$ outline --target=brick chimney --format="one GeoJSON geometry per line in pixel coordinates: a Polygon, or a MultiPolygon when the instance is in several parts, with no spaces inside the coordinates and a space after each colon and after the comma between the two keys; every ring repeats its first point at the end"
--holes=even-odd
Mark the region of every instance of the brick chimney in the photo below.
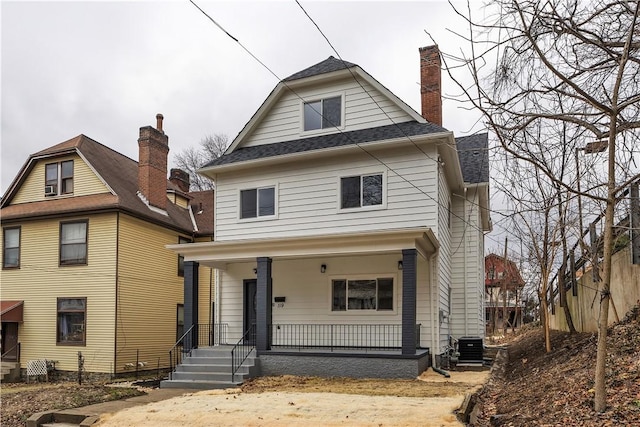
{"type": "Polygon", "coordinates": [[[437,45],[419,48],[420,60],[421,92],[421,98],[422,116],[429,122],[442,126],[442,107],[441,84],[441,62],[439,49],[437,45]]]}
{"type": "Polygon", "coordinates": [[[163,114],[156,114],[157,128],[150,126],[140,127],[138,143],[139,147],[138,188],[140,192],[150,205],[165,210],[167,205],[167,158],[169,150],[168,141],[168,136],[164,134],[162,128],[163,114]]]}
{"type": "Polygon", "coordinates": [[[177,186],[181,191],[186,193],[189,192],[190,186],[190,177],[188,173],[181,169],[171,169],[170,172],[170,179],[169,177],[170,182],[177,186]]]}

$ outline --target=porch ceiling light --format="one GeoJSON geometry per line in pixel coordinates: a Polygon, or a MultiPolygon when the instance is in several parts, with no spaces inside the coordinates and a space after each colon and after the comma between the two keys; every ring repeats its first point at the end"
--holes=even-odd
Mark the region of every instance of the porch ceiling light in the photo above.
{"type": "Polygon", "coordinates": [[[403,261],[401,260],[399,260],[397,266],[398,270],[403,270],[403,261]]]}
{"type": "Polygon", "coordinates": [[[326,264],[322,264],[320,268],[320,272],[323,273],[325,273],[327,269],[327,265],[326,264]]]}

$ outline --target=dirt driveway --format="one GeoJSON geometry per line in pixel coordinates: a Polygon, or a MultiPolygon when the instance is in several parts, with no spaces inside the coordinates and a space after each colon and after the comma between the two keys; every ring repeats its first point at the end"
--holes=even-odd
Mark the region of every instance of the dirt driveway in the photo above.
{"type": "Polygon", "coordinates": [[[145,426],[304,426],[313,425],[338,426],[461,426],[453,412],[461,405],[465,395],[485,382],[489,372],[452,372],[452,377],[447,379],[429,370],[420,377],[420,381],[386,381],[354,382],[336,379],[295,383],[295,377],[273,380],[266,379],[267,383],[246,388],[221,391],[202,391],[101,416],[100,422],[96,425],[102,427],[145,426]]]}

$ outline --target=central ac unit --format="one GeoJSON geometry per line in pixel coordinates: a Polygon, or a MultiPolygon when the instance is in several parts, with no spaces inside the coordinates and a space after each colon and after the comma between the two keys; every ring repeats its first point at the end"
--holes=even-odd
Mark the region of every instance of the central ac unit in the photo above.
{"type": "Polygon", "coordinates": [[[46,185],[45,188],[45,196],[52,196],[57,194],[56,189],[57,188],[53,185],[46,185]]]}

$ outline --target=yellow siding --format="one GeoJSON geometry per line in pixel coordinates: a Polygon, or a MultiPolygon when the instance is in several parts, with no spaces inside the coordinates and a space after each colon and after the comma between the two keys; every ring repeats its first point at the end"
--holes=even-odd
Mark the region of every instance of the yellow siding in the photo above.
{"type": "Polygon", "coordinates": [[[77,196],[81,196],[104,193],[109,191],[105,185],[88,165],[77,155],[73,155],[56,158],[43,160],[39,160],[26,178],[24,183],[17,192],[11,204],[25,203],[50,199],[53,197],[45,197],[44,193],[45,177],[45,165],[49,163],[60,162],[70,160],[74,160],[74,193],[70,195],[58,196],[52,198],[59,198],[77,196]]]}
{"type": "Polygon", "coordinates": [[[140,220],[121,213],[119,231],[118,306],[117,323],[118,327],[117,338],[116,372],[126,371],[129,363],[144,362],[150,367],[166,367],[168,363],[168,351],[176,340],[176,326],[177,304],[183,303],[183,278],[177,275],[177,255],[164,247],[169,244],[175,244],[178,240],[178,233],[140,220]]]}
{"type": "Polygon", "coordinates": [[[45,358],[57,361],[56,369],[77,371],[77,352],[81,351],[85,359],[85,370],[95,372],[110,372],[113,361],[114,333],[116,234],[116,214],[101,214],[64,219],[88,220],[88,265],[58,267],[59,239],[59,220],[44,220],[21,223],[21,255],[20,270],[2,270],[2,298],[6,300],[24,300],[24,322],[19,325],[19,340],[21,344],[21,361],[24,369],[28,360],[45,358]],[[56,344],[57,297],[68,298],[87,297],[86,328],[86,346],[64,346],[56,344]]]}

